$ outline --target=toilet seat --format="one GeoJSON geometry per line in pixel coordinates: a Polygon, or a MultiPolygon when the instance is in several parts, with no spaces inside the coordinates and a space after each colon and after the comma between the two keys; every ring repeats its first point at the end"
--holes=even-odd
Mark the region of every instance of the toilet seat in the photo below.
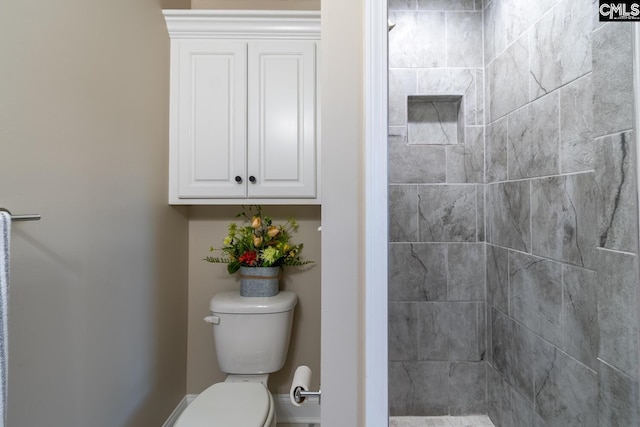
{"type": "Polygon", "coordinates": [[[263,427],[272,425],[274,416],[273,402],[270,392],[260,383],[236,383],[225,382],[214,384],[205,390],[188,406],[175,423],[174,427],[263,427]]]}

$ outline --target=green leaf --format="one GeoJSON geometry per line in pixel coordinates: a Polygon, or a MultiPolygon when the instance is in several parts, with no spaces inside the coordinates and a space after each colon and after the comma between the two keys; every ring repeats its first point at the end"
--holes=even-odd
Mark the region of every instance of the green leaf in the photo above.
{"type": "Polygon", "coordinates": [[[231,263],[230,261],[227,267],[227,270],[229,274],[233,274],[239,270],[240,268],[240,263],[237,261],[232,261],[231,263]]]}
{"type": "Polygon", "coordinates": [[[204,260],[211,263],[229,263],[230,261],[230,259],[228,258],[224,258],[207,256],[202,260],[204,260]]]}

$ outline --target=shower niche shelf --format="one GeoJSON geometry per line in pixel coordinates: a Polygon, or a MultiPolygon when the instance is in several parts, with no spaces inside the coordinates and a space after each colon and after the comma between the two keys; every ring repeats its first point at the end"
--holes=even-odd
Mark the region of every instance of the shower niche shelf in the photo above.
{"type": "Polygon", "coordinates": [[[462,95],[417,95],[408,97],[407,138],[409,144],[447,145],[464,144],[464,129],[465,125],[464,114],[464,100],[462,95]]]}

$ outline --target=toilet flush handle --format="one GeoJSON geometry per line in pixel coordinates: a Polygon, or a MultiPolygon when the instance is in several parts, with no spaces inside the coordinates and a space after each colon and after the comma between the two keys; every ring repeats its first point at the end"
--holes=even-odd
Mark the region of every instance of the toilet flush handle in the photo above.
{"type": "Polygon", "coordinates": [[[215,324],[217,324],[216,325],[220,323],[220,318],[219,316],[215,316],[211,315],[213,316],[208,316],[204,318],[204,321],[208,323],[215,324]]]}

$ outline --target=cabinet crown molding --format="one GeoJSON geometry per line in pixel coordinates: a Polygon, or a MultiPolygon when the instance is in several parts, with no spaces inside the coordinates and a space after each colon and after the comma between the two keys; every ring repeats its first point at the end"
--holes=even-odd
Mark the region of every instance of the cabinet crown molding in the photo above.
{"type": "Polygon", "coordinates": [[[294,40],[298,39],[313,40],[320,40],[320,11],[229,10],[163,10],[170,39],[204,39],[208,38],[223,39],[283,39],[294,40]]]}

